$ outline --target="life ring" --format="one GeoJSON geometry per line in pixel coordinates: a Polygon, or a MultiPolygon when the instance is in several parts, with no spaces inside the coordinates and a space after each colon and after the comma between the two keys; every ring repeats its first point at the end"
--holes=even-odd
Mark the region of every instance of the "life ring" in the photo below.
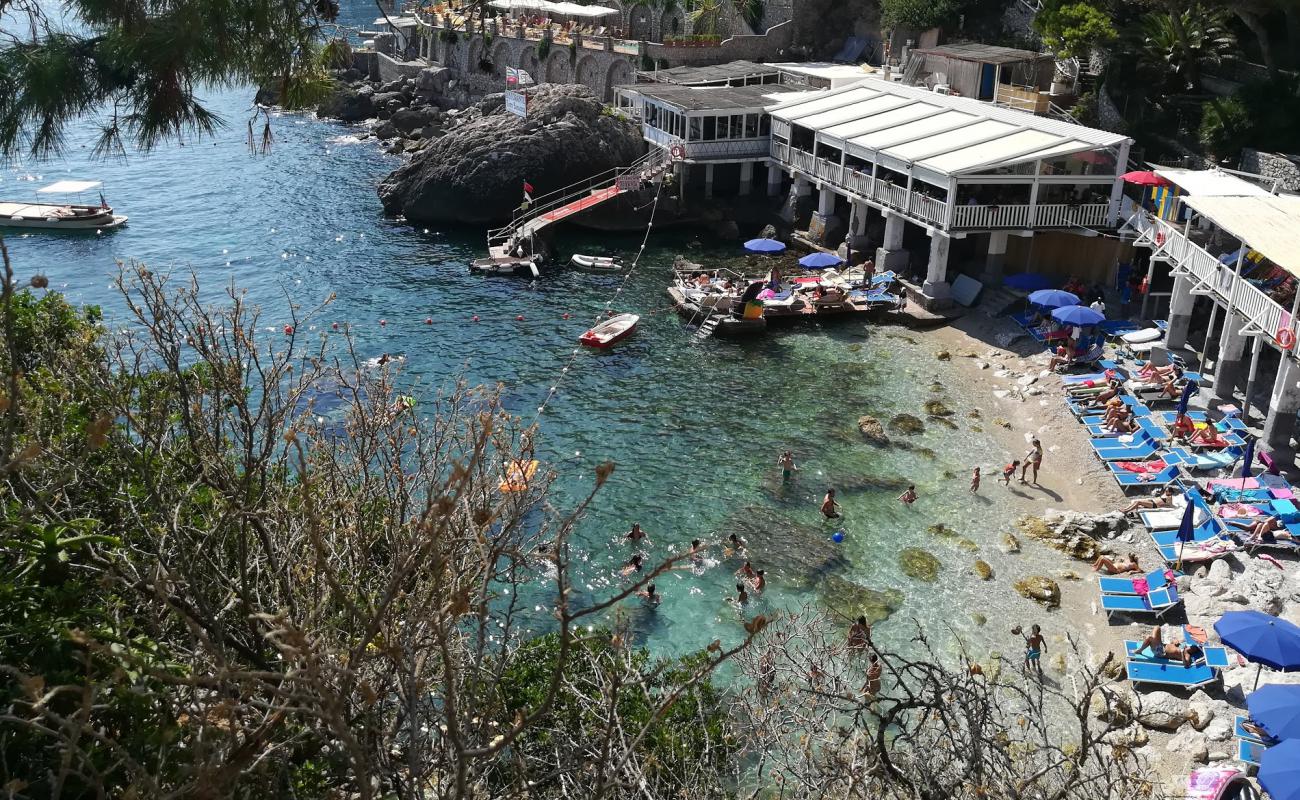
{"type": "Polygon", "coordinates": [[[1290,350],[1296,345],[1296,335],[1290,328],[1282,328],[1277,333],[1275,338],[1278,345],[1285,350],[1290,350]]]}
{"type": "Polygon", "coordinates": [[[1165,236],[1163,231],[1157,231],[1155,238],[1155,243],[1159,246],[1163,245],[1165,240],[1165,236]]]}
{"type": "Polygon", "coordinates": [[[675,144],[671,146],[670,151],[671,158],[675,161],[682,161],[685,157],[685,147],[680,144],[675,144]]]}

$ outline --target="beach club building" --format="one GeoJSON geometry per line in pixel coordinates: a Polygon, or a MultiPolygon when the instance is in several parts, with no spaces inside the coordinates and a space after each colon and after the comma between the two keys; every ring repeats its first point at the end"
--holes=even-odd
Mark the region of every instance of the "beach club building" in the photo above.
{"type": "Polygon", "coordinates": [[[1300,408],[1300,367],[1297,363],[1297,278],[1300,274],[1300,197],[1277,195],[1258,184],[1218,170],[1155,169],[1167,185],[1147,191],[1142,203],[1125,204],[1125,233],[1136,236],[1135,245],[1150,251],[1148,282],[1164,271],[1172,278],[1166,341],[1170,349],[1189,348],[1204,353],[1202,372],[1212,372],[1212,384],[1202,390],[1225,402],[1240,396],[1266,408],[1262,438],[1269,448],[1290,450],[1300,408]],[[1258,396],[1271,387],[1266,400],[1258,396]]]}

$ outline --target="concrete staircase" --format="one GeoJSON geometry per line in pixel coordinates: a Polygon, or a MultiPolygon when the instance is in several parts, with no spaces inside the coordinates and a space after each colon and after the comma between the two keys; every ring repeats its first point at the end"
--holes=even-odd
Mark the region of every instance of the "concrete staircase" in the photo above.
{"type": "Polygon", "coordinates": [[[990,317],[996,317],[1015,312],[1022,306],[1027,293],[1011,289],[1005,286],[987,287],[981,293],[980,309],[990,317]]]}

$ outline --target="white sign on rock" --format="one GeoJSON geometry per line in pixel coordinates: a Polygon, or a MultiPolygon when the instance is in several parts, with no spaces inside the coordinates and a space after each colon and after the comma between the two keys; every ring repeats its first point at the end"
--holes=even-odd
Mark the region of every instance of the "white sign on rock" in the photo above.
{"type": "Polygon", "coordinates": [[[527,96],[520,92],[507,90],[504,94],[505,108],[507,112],[523,118],[527,118],[527,96]]]}

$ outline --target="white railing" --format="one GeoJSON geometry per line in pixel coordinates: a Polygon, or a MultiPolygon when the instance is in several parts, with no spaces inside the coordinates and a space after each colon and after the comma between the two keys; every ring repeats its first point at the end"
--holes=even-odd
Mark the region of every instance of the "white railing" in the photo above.
{"type": "Polygon", "coordinates": [[[899,210],[908,211],[908,192],[906,186],[899,186],[888,183],[878,182],[875,191],[875,199],[880,202],[899,210]]]}
{"type": "MultiPolygon", "coordinates": [[[[1289,312],[1245,278],[1237,276],[1235,264],[1224,264],[1203,248],[1191,241],[1176,227],[1163,220],[1152,217],[1139,208],[1129,218],[1130,226],[1155,244],[1156,249],[1169,258],[1177,268],[1189,274],[1197,284],[1208,288],[1222,305],[1232,305],[1237,313],[1248,319],[1266,335],[1273,337],[1282,329],[1289,312]]],[[[1297,320],[1289,319],[1286,326],[1295,334],[1297,328],[1297,320]]]]}
{"type": "Polygon", "coordinates": [[[816,174],[818,177],[831,182],[837,185],[843,185],[841,173],[842,167],[825,159],[817,159],[816,170],[816,174]]]}
{"type": "Polygon", "coordinates": [[[954,210],[953,228],[1030,228],[1030,205],[957,205],[954,210]]]}
{"type": "Polygon", "coordinates": [[[1035,207],[1034,227],[1095,227],[1104,225],[1109,208],[1108,204],[1041,204],[1035,207]]]}
{"type": "Polygon", "coordinates": [[[845,168],[845,188],[857,194],[862,197],[871,197],[871,175],[855,170],[845,168]]]}
{"type": "Polygon", "coordinates": [[[771,142],[770,151],[770,156],[780,162],[789,162],[789,157],[790,149],[788,145],[780,143],[774,139],[771,142]]]}
{"type": "Polygon", "coordinates": [[[912,202],[911,213],[936,225],[945,225],[947,203],[920,193],[913,192],[911,200],[912,202]]]}
{"type": "Polygon", "coordinates": [[[810,153],[791,148],[789,152],[790,162],[794,167],[803,171],[809,174],[814,174],[816,167],[816,158],[810,153]]]}
{"type": "Polygon", "coordinates": [[[790,133],[790,126],[789,122],[774,118],[771,121],[771,135],[774,137],[779,137],[788,141],[790,133]]]}

